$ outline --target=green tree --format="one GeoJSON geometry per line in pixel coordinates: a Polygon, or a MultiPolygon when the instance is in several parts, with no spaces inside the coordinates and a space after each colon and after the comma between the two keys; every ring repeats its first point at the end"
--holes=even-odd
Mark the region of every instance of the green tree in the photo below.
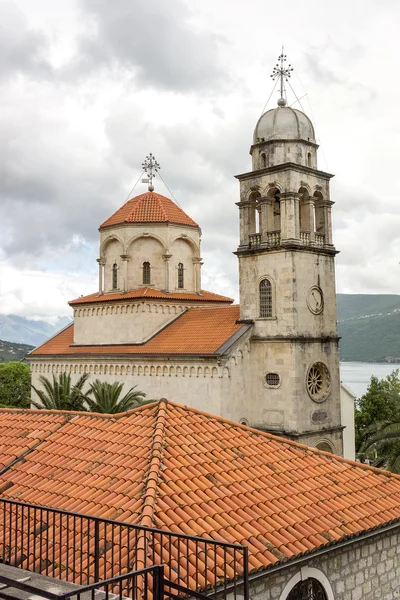
{"type": "Polygon", "coordinates": [[[380,423],[396,420],[400,410],[400,387],[399,370],[397,369],[385,378],[381,380],[374,376],[372,376],[366,393],[356,402],[355,413],[355,426],[356,450],[359,451],[361,447],[365,445],[369,438],[374,435],[376,429],[380,423]]]}
{"type": "Polygon", "coordinates": [[[0,365],[0,406],[5,407],[27,408],[30,404],[30,399],[31,379],[29,365],[18,362],[7,362],[0,365]]]}
{"type": "Polygon", "coordinates": [[[136,386],[132,387],[123,397],[120,397],[123,389],[123,383],[117,382],[111,383],[103,382],[97,379],[90,385],[90,389],[85,398],[91,412],[111,414],[125,412],[133,408],[140,406],[145,403],[144,399],[147,395],[140,391],[135,391],[136,386]]]}
{"type": "Polygon", "coordinates": [[[40,402],[32,400],[32,404],[39,409],[77,411],[86,411],[84,403],[85,399],[82,389],[89,376],[88,374],[83,374],[75,385],[71,384],[71,375],[63,373],[57,377],[53,375],[53,380],[52,382],[44,376],[40,376],[40,381],[44,389],[38,389],[32,385],[32,387],[39,397],[40,402]]]}

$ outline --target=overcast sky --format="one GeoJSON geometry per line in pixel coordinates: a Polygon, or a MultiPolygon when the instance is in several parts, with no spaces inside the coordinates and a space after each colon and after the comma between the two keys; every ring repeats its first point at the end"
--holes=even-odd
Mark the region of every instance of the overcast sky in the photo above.
{"type": "MultiPolygon", "coordinates": [[[[320,148],[319,167],[336,175],[332,184],[334,243],[341,252],[337,260],[337,289],[346,293],[397,293],[400,270],[400,202],[398,184],[400,149],[399,89],[398,76],[400,4],[397,0],[302,0],[189,0],[0,0],[0,313],[46,318],[71,314],[67,301],[97,289],[98,226],[123,203],[141,172],[140,163],[150,151],[158,158],[164,179],[182,208],[203,227],[203,288],[237,297],[237,259],[232,254],[238,243],[238,183],[233,176],[250,169],[249,149],[254,126],[272,90],[270,73],[283,44],[295,69],[291,82],[301,104],[314,123],[320,148]]],[[[170,195],[158,178],[155,191],[170,195]]],[[[144,192],[147,186],[139,183],[133,195],[144,192]]],[[[273,94],[268,108],[275,106],[278,94],[273,94]]]]}

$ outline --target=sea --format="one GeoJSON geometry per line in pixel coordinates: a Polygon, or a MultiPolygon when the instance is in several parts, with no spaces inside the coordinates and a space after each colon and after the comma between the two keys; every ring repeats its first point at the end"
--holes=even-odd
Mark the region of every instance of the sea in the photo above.
{"type": "Polygon", "coordinates": [[[341,381],[353,391],[357,398],[359,398],[365,393],[370,382],[371,376],[375,376],[379,379],[383,379],[395,369],[400,369],[400,364],[390,363],[374,363],[352,362],[340,362],[340,371],[341,381]]]}

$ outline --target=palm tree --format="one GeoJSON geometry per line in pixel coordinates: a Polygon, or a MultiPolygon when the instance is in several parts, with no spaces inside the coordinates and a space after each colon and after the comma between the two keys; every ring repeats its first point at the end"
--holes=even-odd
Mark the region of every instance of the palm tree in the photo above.
{"type": "Polygon", "coordinates": [[[90,391],[86,394],[85,399],[89,407],[89,411],[93,412],[111,414],[125,412],[133,408],[140,406],[145,403],[144,399],[147,395],[140,391],[134,391],[137,386],[132,387],[122,398],[120,398],[124,383],[117,382],[111,383],[101,381],[97,379],[90,385],[90,391]]]}
{"type": "Polygon", "coordinates": [[[366,455],[373,450],[375,457],[373,461],[374,466],[381,467],[385,467],[390,471],[394,473],[400,474],[400,420],[393,420],[391,421],[384,421],[375,425],[374,428],[370,428],[371,435],[360,449],[360,454],[366,455]]]}
{"type": "Polygon", "coordinates": [[[57,378],[54,374],[52,382],[44,376],[40,376],[40,382],[42,383],[44,390],[38,389],[32,385],[32,387],[39,397],[40,402],[32,400],[32,404],[38,409],[77,411],[85,411],[84,401],[85,399],[82,389],[89,376],[88,374],[83,374],[75,385],[72,384],[70,374],[62,373],[57,378]]]}

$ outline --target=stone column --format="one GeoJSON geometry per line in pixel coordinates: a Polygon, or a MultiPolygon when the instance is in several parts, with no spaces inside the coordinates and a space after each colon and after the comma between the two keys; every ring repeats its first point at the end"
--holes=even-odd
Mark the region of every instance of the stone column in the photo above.
{"type": "Polygon", "coordinates": [[[251,211],[254,210],[251,202],[247,201],[242,201],[235,204],[239,207],[240,229],[240,245],[243,246],[243,245],[247,246],[249,242],[249,234],[254,233],[251,221],[255,222],[253,217],[251,220],[251,211]]]}
{"type": "Polygon", "coordinates": [[[314,201],[312,197],[310,197],[304,202],[307,208],[309,226],[310,236],[310,242],[314,243],[315,239],[315,210],[314,201]]]}
{"type": "Polygon", "coordinates": [[[267,242],[268,237],[267,232],[268,234],[269,218],[269,199],[265,197],[259,199],[260,215],[260,226],[261,242],[263,243],[267,242]]]}
{"type": "Polygon", "coordinates": [[[295,194],[290,192],[280,194],[281,206],[281,240],[290,240],[297,239],[296,234],[296,225],[295,202],[295,194]]]}
{"type": "Polygon", "coordinates": [[[194,269],[194,290],[196,293],[200,292],[201,288],[201,266],[203,265],[202,260],[200,257],[195,257],[191,260],[193,261],[194,269]]]}
{"type": "Polygon", "coordinates": [[[96,259],[99,265],[99,293],[102,294],[104,290],[104,281],[103,274],[105,262],[105,259],[101,258],[97,258],[99,259],[96,259]]]}
{"type": "Polygon", "coordinates": [[[128,291],[128,263],[130,256],[128,255],[120,255],[121,258],[123,262],[123,269],[121,269],[121,270],[123,274],[123,284],[122,288],[124,292],[128,291]]]}
{"type": "Polygon", "coordinates": [[[298,194],[294,194],[294,217],[295,215],[294,223],[295,227],[294,228],[294,236],[296,239],[300,239],[300,195],[298,194]]]}
{"type": "Polygon", "coordinates": [[[327,201],[324,206],[324,211],[325,233],[325,244],[329,245],[333,245],[332,230],[332,223],[331,208],[333,204],[333,202],[329,201],[327,201]]]}
{"type": "Polygon", "coordinates": [[[165,290],[166,292],[170,292],[170,275],[169,271],[170,265],[169,261],[172,256],[168,251],[163,255],[163,257],[165,264],[165,290]]]}

